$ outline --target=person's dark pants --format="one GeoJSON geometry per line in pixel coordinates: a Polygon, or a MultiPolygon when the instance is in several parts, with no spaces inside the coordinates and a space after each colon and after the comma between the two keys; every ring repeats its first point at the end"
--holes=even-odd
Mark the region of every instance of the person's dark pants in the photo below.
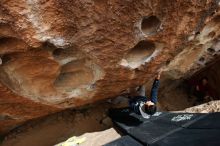
{"type": "Polygon", "coordinates": [[[197,97],[197,102],[201,102],[200,103],[204,102],[205,93],[204,93],[200,91],[195,91],[194,95],[197,97]]]}

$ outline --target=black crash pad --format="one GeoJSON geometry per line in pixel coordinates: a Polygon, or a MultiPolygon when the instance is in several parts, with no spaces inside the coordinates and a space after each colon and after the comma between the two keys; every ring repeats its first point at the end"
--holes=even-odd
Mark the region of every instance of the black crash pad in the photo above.
{"type": "Polygon", "coordinates": [[[206,116],[202,114],[198,114],[176,113],[171,113],[161,116],[160,116],[156,119],[150,120],[152,119],[146,119],[146,122],[144,122],[141,124],[135,127],[128,130],[127,131],[128,134],[135,138],[140,140],[143,144],[152,144],[159,140],[164,138],[178,131],[183,129],[183,126],[187,126],[192,123],[206,116]]]}
{"type": "Polygon", "coordinates": [[[129,136],[124,136],[116,140],[105,145],[103,146],[144,146],[129,136]]]}
{"type": "Polygon", "coordinates": [[[116,127],[124,133],[129,135],[141,143],[145,145],[151,145],[155,146],[160,145],[180,145],[199,146],[203,145],[205,146],[209,144],[216,144],[220,145],[220,141],[216,143],[216,138],[220,133],[219,125],[218,124],[220,120],[220,113],[212,114],[187,113],[161,113],[156,116],[153,116],[148,119],[145,119],[129,110],[130,109],[117,109],[109,111],[110,116],[116,127]],[[205,137],[208,133],[209,136],[205,137]],[[218,119],[215,122],[214,119],[218,119]],[[201,141],[201,143],[196,141],[201,141]]]}
{"type": "Polygon", "coordinates": [[[157,141],[152,144],[149,145],[152,146],[220,146],[220,139],[219,141],[220,130],[218,129],[182,129],[172,134],[167,136],[164,138],[157,141]]]}
{"type": "Polygon", "coordinates": [[[121,129],[126,133],[128,133],[132,128],[137,127],[142,125],[146,125],[145,128],[147,127],[151,128],[156,126],[158,131],[159,128],[163,128],[161,130],[165,128],[165,134],[167,131],[171,131],[176,128],[181,127],[186,127],[190,124],[198,120],[203,118],[207,114],[191,113],[174,113],[162,112],[158,112],[154,115],[149,118],[150,119],[145,119],[141,116],[136,114],[133,112],[128,109],[130,108],[123,108],[119,109],[112,109],[109,111],[109,115],[112,119],[113,123],[121,129]]]}
{"type": "Polygon", "coordinates": [[[110,119],[111,117],[113,121],[118,127],[119,128],[124,132],[127,132],[128,129],[135,127],[139,125],[143,122],[141,118],[135,117],[130,115],[131,113],[129,109],[130,108],[122,108],[120,109],[110,109],[109,112],[110,119]]]}
{"type": "Polygon", "coordinates": [[[136,114],[129,110],[129,108],[120,108],[118,109],[113,109],[109,110],[109,115],[113,122],[114,123],[118,126],[119,129],[126,133],[130,129],[142,124],[146,122],[152,121],[156,119],[160,116],[163,116],[169,113],[164,112],[161,112],[157,114],[156,114],[153,116],[148,120],[144,119],[143,117],[136,114]]]}
{"type": "Polygon", "coordinates": [[[210,113],[212,114],[208,114],[205,118],[203,118],[200,120],[199,120],[188,126],[188,128],[193,129],[219,129],[220,131],[220,113],[210,113]]]}

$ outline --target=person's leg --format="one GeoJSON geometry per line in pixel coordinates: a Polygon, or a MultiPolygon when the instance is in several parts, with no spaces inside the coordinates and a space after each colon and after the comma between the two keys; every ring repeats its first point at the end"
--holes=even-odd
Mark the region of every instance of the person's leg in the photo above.
{"type": "Polygon", "coordinates": [[[155,79],[152,86],[151,93],[151,101],[155,103],[157,103],[157,98],[158,92],[160,81],[157,79],[155,79]]]}
{"type": "Polygon", "coordinates": [[[112,100],[111,102],[113,107],[115,108],[119,108],[120,106],[120,108],[124,107],[128,107],[128,103],[129,99],[127,97],[123,96],[119,96],[113,99],[112,100]]]}
{"type": "Polygon", "coordinates": [[[203,102],[204,98],[204,94],[200,91],[195,91],[194,95],[195,95],[197,99],[196,100],[198,104],[201,104],[203,102]]]}
{"type": "Polygon", "coordinates": [[[137,92],[139,96],[146,96],[146,89],[145,85],[141,85],[138,90],[137,92]]]}
{"type": "Polygon", "coordinates": [[[147,97],[143,96],[137,96],[129,100],[129,109],[135,113],[137,114],[141,114],[140,113],[139,107],[141,103],[145,103],[147,101],[147,97]]]}
{"type": "Polygon", "coordinates": [[[130,99],[129,102],[129,107],[130,111],[137,113],[139,109],[138,108],[138,102],[134,99],[130,99]]]}

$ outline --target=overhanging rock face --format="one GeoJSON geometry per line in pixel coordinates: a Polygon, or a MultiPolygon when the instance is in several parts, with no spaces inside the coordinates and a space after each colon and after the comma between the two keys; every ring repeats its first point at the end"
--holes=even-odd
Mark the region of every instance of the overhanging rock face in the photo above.
{"type": "MultiPolygon", "coordinates": [[[[82,0],[78,1],[66,0],[59,1],[55,0],[0,0],[0,7],[0,86],[0,115],[7,118],[1,118],[0,126],[5,128],[0,130],[2,132],[21,122],[48,114],[69,107],[75,107],[120,94],[123,90],[142,84],[154,76],[160,67],[164,66],[180,53],[180,57],[175,58],[173,63],[170,66],[176,76],[183,75],[188,72],[179,71],[174,68],[179,65],[178,58],[188,57],[192,51],[200,50],[200,53],[193,53],[193,61],[187,63],[183,68],[191,68],[198,60],[202,62],[201,55],[203,48],[210,48],[208,52],[212,52],[218,50],[219,42],[219,2],[214,0],[200,1],[187,1],[141,0],[137,1],[129,0],[124,1],[118,0],[82,0]]],[[[212,56],[207,58],[213,60],[212,56]]],[[[197,66],[192,69],[198,69],[197,66]]]]}

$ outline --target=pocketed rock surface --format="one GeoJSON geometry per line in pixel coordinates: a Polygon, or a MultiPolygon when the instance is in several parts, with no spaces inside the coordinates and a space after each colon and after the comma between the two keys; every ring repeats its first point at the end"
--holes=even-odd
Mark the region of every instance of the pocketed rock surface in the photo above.
{"type": "Polygon", "coordinates": [[[153,78],[156,72],[162,67],[167,67],[170,76],[175,79],[186,77],[205,67],[210,62],[212,62],[219,58],[219,39],[220,29],[219,0],[206,0],[200,1],[196,0],[186,1],[172,0],[174,1],[164,0],[87,0],[61,0],[0,0],[0,7],[0,124],[0,133],[5,133],[24,122],[33,119],[40,117],[69,108],[74,108],[108,98],[112,98],[120,94],[125,90],[143,84],[153,78]]]}

